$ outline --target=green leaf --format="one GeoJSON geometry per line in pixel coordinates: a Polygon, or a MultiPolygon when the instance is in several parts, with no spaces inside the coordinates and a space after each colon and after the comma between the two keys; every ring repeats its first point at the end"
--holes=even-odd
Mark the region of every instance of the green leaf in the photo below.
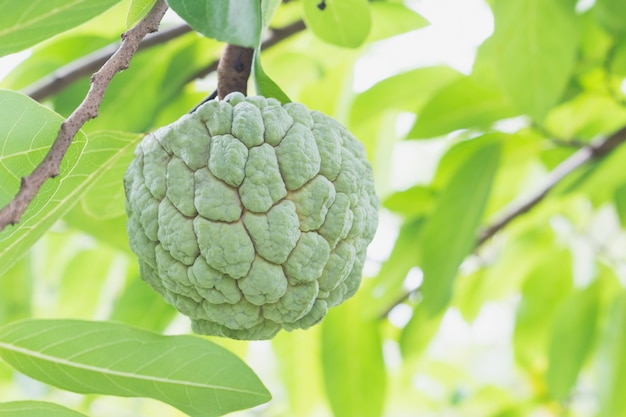
{"type": "Polygon", "coordinates": [[[547,112],[561,97],[568,83],[574,64],[578,42],[577,19],[573,6],[567,5],[561,0],[497,0],[493,8],[495,27],[493,37],[493,58],[502,85],[519,111],[529,115],[537,121],[541,121],[547,112]]]}
{"type": "Polygon", "coordinates": [[[261,11],[263,26],[264,30],[268,28],[274,15],[278,8],[281,4],[282,0],[261,0],[261,11]]]}
{"type": "Polygon", "coordinates": [[[322,350],[321,355],[324,381],[328,399],[335,416],[348,417],[381,417],[383,410],[386,387],[386,375],[382,352],[381,339],[378,327],[378,319],[363,319],[361,301],[358,297],[352,299],[337,307],[332,309],[322,323],[322,350]]]}
{"type": "Polygon", "coordinates": [[[149,12],[156,2],[156,0],[131,0],[128,11],[126,22],[126,27],[130,28],[142,19],[149,12]]]}
{"type": "Polygon", "coordinates": [[[626,0],[596,0],[594,10],[596,18],[601,25],[609,31],[620,35],[626,32],[626,21],[624,18],[624,10],[626,10],[626,0]]]}
{"type": "Polygon", "coordinates": [[[626,182],[615,189],[615,194],[614,198],[616,210],[621,224],[622,228],[626,228],[626,182]]]}
{"type": "Polygon", "coordinates": [[[356,48],[363,44],[367,37],[370,31],[371,21],[369,6],[367,0],[303,0],[304,21],[307,27],[311,29],[316,36],[326,42],[343,47],[356,48]]]}
{"type": "Polygon", "coordinates": [[[23,2],[12,0],[0,0],[0,56],[26,49],[55,35],[79,25],[97,16],[121,0],[57,0],[33,2],[23,2]]]}
{"type": "Polygon", "coordinates": [[[499,142],[493,140],[493,136],[487,135],[478,140],[484,141],[483,145],[479,147],[460,164],[440,194],[432,215],[427,221],[420,237],[422,251],[421,256],[421,265],[424,275],[422,289],[424,306],[433,316],[444,308],[451,298],[454,279],[461,263],[474,247],[477,237],[477,231],[491,190],[491,186],[498,166],[500,151],[499,142]]]}
{"type": "Polygon", "coordinates": [[[447,134],[455,130],[467,128],[486,128],[496,121],[514,116],[517,114],[507,97],[498,89],[493,86],[480,83],[471,77],[464,77],[453,82],[435,93],[418,114],[417,121],[407,136],[409,138],[429,138],[447,134]]]}
{"type": "Polygon", "coordinates": [[[383,207],[389,210],[402,215],[408,218],[424,215],[431,213],[436,200],[436,194],[432,188],[417,185],[405,190],[396,192],[387,197],[382,204],[383,207]]]}
{"type": "Polygon", "coordinates": [[[575,384],[581,368],[590,351],[594,339],[600,300],[599,283],[597,281],[584,290],[572,293],[557,309],[552,325],[549,346],[549,363],[546,378],[550,394],[555,399],[564,400],[568,395],[571,389],[575,384]]]}
{"type": "Polygon", "coordinates": [[[427,26],[429,22],[419,14],[406,6],[407,5],[388,2],[372,2],[370,3],[372,21],[371,30],[367,40],[370,42],[387,38],[401,34],[427,26]]]}
{"type": "Polygon", "coordinates": [[[532,377],[543,377],[548,365],[548,353],[546,348],[549,342],[551,322],[557,307],[570,293],[572,286],[572,262],[570,254],[565,250],[553,251],[544,253],[541,260],[528,273],[525,282],[522,287],[522,298],[518,307],[513,338],[514,350],[516,360],[532,377]]]}
{"type": "Polygon", "coordinates": [[[623,388],[626,383],[626,334],[624,330],[626,326],[626,292],[622,291],[616,298],[612,306],[609,319],[604,333],[599,351],[597,374],[600,411],[597,415],[606,416],[620,416],[626,414],[626,398],[623,394],[623,388]]]}
{"type": "Polygon", "coordinates": [[[168,5],[196,31],[206,36],[223,42],[252,48],[256,48],[260,43],[262,27],[261,7],[259,0],[199,1],[177,0],[169,0],[168,5]]]}
{"type": "Polygon", "coordinates": [[[5,272],[0,275],[0,325],[20,319],[28,318],[31,313],[31,299],[33,291],[33,279],[29,265],[30,257],[23,258],[5,272]]]}
{"type": "Polygon", "coordinates": [[[59,405],[47,402],[39,401],[16,401],[10,402],[0,403],[0,417],[87,417],[83,414],[59,405]]]}
{"type": "MultiPolygon", "coordinates": [[[[94,134],[88,139],[79,131],[62,162],[59,178],[46,180],[38,195],[28,208],[18,225],[7,227],[0,235],[0,275],[12,266],[19,258],[55,221],[61,217],[74,205],[93,182],[105,175],[118,159],[135,146],[139,139],[137,135],[126,134],[117,132],[102,132],[94,134]]],[[[43,158],[57,134],[62,118],[29,98],[16,92],[0,90],[0,112],[4,115],[0,120],[0,185],[0,206],[7,204],[18,191],[21,177],[29,174],[43,158]]]]}
{"type": "Polygon", "coordinates": [[[305,331],[281,332],[272,340],[272,346],[276,355],[279,359],[278,364],[278,369],[283,385],[288,393],[287,401],[290,407],[288,415],[292,417],[311,417],[311,411],[323,403],[322,369],[319,362],[320,354],[320,326],[316,326],[305,331]]]}
{"type": "Polygon", "coordinates": [[[411,269],[418,264],[420,257],[420,242],[419,237],[424,225],[424,218],[420,217],[407,220],[401,225],[398,236],[395,241],[394,246],[389,257],[382,265],[372,287],[371,300],[368,304],[367,310],[371,312],[369,317],[379,317],[387,312],[390,306],[398,300],[407,290],[403,285],[404,280],[411,269]]]}
{"type": "Polygon", "coordinates": [[[67,320],[29,320],[13,323],[0,328],[0,356],[19,371],[30,377],[66,390],[81,393],[95,393],[128,397],[150,397],[169,404],[194,417],[219,416],[232,411],[248,408],[268,401],[271,397],[261,382],[245,363],[232,353],[207,340],[191,336],[165,336],[116,323],[67,320]]]}
{"type": "Polygon", "coordinates": [[[418,357],[426,348],[435,335],[444,316],[443,311],[433,316],[427,311],[421,303],[415,308],[409,321],[402,330],[399,341],[400,349],[402,355],[405,359],[409,358],[418,357]]]}
{"type": "Polygon", "coordinates": [[[269,98],[269,97],[274,98],[284,104],[291,102],[288,96],[283,91],[265,72],[262,67],[260,57],[261,53],[260,48],[255,49],[253,65],[253,74],[256,90],[256,94],[269,98]]]}
{"type": "Polygon", "coordinates": [[[408,112],[414,112],[420,109],[436,91],[462,76],[462,74],[446,66],[436,66],[416,69],[387,78],[381,81],[362,93],[356,96],[351,110],[350,119],[351,124],[357,125],[380,115],[381,110],[398,110],[408,112]]]}

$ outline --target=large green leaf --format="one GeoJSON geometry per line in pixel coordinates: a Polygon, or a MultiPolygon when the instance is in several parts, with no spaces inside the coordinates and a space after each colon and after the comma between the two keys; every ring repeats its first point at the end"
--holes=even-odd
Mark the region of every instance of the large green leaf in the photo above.
{"type": "Polygon", "coordinates": [[[555,313],[549,344],[549,363],[546,378],[550,394],[553,398],[561,400],[565,399],[576,382],[580,370],[593,344],[600,301],[599,283],[597,281],[584,290],[572,293],[559,307],[555,313]]]}
{"type": "Polygon", "coordinates": [[[121,0],[36,0],[28,1],[0,0],[0,56],[19,51],[27,48],[89,20],[103,12],[121,0]]]}
{"type": "Polygon", "coordinates": [[[84,414],[77,412],[56,404],[39,401],[16,401],[10,402],[0,403],[0,417],[86,417],[84,414]]]}
{"type": "Polygon", "coordinates": [[[428,219],[420,236],[421,248],[421,267],[424,274],[424,281],[422,287],[424,308],[434,315],[446,306],[451,297],[453,282],[460,264],[473,249],[477,238],[477,233],[490,192],[492,183],[498,167],[500,144],[489,135],[474,141],[483,141],[482,146],[478,147],[460,164],[443,189],[433,210],[432,216],[428,219]]]}
{"type": "Polygon", "coordinates": [[[194,417],[219,416],[232,411],[248,408],[268,401],[271,397],[259,379],[242,360],[225,349],[206,340],[192,336],[165,336],[116,323],[67,320],[29,320],[13,323],[0,328],[0,356],[19,371],[31,377],[66,390],[81,393],[96,393],[128,397],[150,397],[167,403],[194,417]]]}
{"type": "Polygon", "coordinates": [[[304,19],[307,27],[311,29],[315,35],[326,42],[339,46],[346,47],[355,48],[361,45],[366,39],[370,31],[371,23],[371,19],[369,7],[367,0],[303,0],[304,14],[304,19]]]}
{"type": "Polygon", "coordinates": [[[231,0],[227,1],[203,0],[199,1],[177,0],[168,0],[169,6],[195,30],[208,37],[227,43],[253,48],[258,46],[261,38],[262,22],[260,0],[231,0]]]}
{"type": "Polygon", "coordinates": [[[418,114],[416,123],[408,134],[408,138],[429,138],[447,134],[455,130],[467,128],[486,128],[496,121],[516,115],[516,111],[512,106],[509,99],[497,87],[477,82],[473,77],[465,77],[451,83],[435,93],[418,114]]]}
{"type": "Polygon", "coordinates": [[[404,359],[419,356],[426,348],[439,329],[439,326],[444,315],[443,311],[433,316],[425,309],[423,305],[418,304],[414,310],[410,320],[402,330],[399,341],[400,349],[404,359]]]}
{"type": "Polygon", "coordinates": [[[337,307],[332,309],[322,324],[322,350],[321,355],[324,381],[328,399],[335,416],[340,417],[381,417],[383,410],[386,387],[386,375],[382,352],[381,339],[378,327],[379,323],[377,319],[365,319],[362,314],[362,299],[356,297],[337,307]]]}
{"type": "Polygon", "coordinates": [[[549,109],[559,100],[567,85],[574,63],[578,43],[576,14],[572,5],[562,0],[496,0],[493,9],[495,24],[493,39],[493,58],[502,85],[519,111],[529,115],[540,122],[549,109]]]}
{"type": "MultiPolygon", "coordinates": [[[[0,233],[0,274],[13,265],[28,248],[58,219],[72,207],[93,182],[105,174],[120,156],[136,145],[139,136],[115,132],[101,132],[91,136],[88,141],[81,132],[76,136],[62,163],[59,176],[46,182],[25,213],[18,225],[8,227],[0,233]]],[[[18,191],[21,177],[29,174],[43,158],[56,135],[62,120],[60,116],[19,93],[0,89],[0,112],[4,115],[0,120],[0,203],[1,207],[9,202],[18,191]]]]}

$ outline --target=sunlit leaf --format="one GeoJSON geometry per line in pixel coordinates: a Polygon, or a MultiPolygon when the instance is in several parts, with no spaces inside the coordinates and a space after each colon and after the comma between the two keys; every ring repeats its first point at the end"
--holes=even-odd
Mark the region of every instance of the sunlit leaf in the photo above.
{"type": "Polygon", "coordinates": [[[0,56],[25,49],[71,28],[79,25],[98,15],[121,0],[65,0],[18,2],[11,0],[0,0],[0,56]]]}
{"type": "Polygon", "coordinates": [[[359,298],[354,298],[332,309],[322,323],[322,349],[321,354],[324,380],[327,396],[335,416],[350,417],[381,417],[383,409],[386,386],[386,374],[377,319],[364,319],[359,304],[359,298]]]}
{"type": "Polygon", "coordinates": [[[484,209],[491,190],[491,186],[498,166],[500,147],[498,142],[485,137],[485,142],[458,167],[441,193],[432,214],[426,223],[420,237],[422,251],[420,266],[425,274],[422,288],[424,308],[434,315],[443,309],[451,298],[453,282],[462,261],[472,250],[477,240],[477,229],[481,222],[484,209]]]}
{"type": "MultiPolygon", "coordinates": [[[[94,181],[104,175],[120,156],[136,145],[138,139],[137,135],[107,132],[92,135],[88,141],[83,134],[79,133],[70,147],[61,165],[60,175],[56,178],[46,181],[39,193],[27,210],[18,225],[7,227],[0,235],[0,274],[13,265],[26,250],[58,219],[70,209],[94,181]]],[[[29,174],[43,158],[49,147],[56,136],[62,120],[60,116],[19,93],[0,90],[0,110],[4,116],[0,119],[0,194],[0,205],[4,206],[12,199],[19,187],[21,177],[29,174]]]]}
{"type": "Polygon", "coordinates": [[[387,2],[371,2],[370,6],[372,23],[368,41],[375,41],[401,34],[427,26],[429,23],[426,19],[416,12],[403,4],[387,2]]]}
{"type": "Polygon", "coordinates": [[[169,0],[168,5],[196,31],[206,36],[223,42],[252,48],[256,48],[260,41],[262,25],[261,9],[259,0],[202,1],[169,0]]]}
{"type": "Polygon", "coordinates": [[[143,18],[150,10],[156,2],[156,0],[131,0],[127,16],[126,22],[126,26],[129,28],[133,26],[143,18]]]}
{"type": "Polygon", "coordinates": [[[425,350],[429,343],[436,333],[443,317],[443,311],[434,316],[427,311],[422,304],[418,304],[413,313],[409,321],[402,330],[399,341],[400,349],[404,358],[417,357],[425,350]]]}
{"type": "Polygon", "coordinates": [[[268,401],[271,397],[261,382],[245,363],[228,351],[206,340],[191,336],[165,336],[116,323],[66,320],[29,320],[13,323],[0,328],[0,356],[22,373],[46,383],[71,391],[82,393],[94,393],[130,397],[150,397],[167,403],[194,417],[219,416],[229,412],[254,406],[268,401]]]}
{"type": "Polygon", "coordinates": [[[411,138],[428,138],[443,135],[459,129],[470,128],[486,128],[496,121],[517,115],[507,97],[498,89],[493,86],[479,83],[471,77],[465,77],[451,83],[435,93],[418,114],[417,121],[407,136],[411,138]]]}
{"type": "Polygon", "coordinates": [[[563,250],[543,254],[543,258],[528,274],[522,288],[522,298],[517,310],[516,323],[513,337],[515,357],[517,361],[531,376],[542,379],[548,365],[548,354],[547,349],[550,333],[550,323],[559,303],[565,299],[572,289],[572,263],[570,254],[563,250]]]}
{"type": "Polygon", "coordinates": [[[47,402],[39,401],[16,401],[10,402],[0,403],[0,417],[87,417],[83,414],[59,405],[47,402]]]}
{"type": "Polygon", "coordinates": [[[370,10],[367,0],[303,0],[304,14],[304,19],[307,27],[311,29],[315,35],[326,42],[339,46],[354,48],[360,46],[365,40],[370,32],[371,22],[370,10]]]}
{"type": "Polygon", "coordinates": [[[573,5],[567,5],[561,0],[496,0],[493,9],[495,24],[493,39],[493,57],[502,86],[518,110],[531,116],[536,120],[541,121],[547,112],[559,99],[563,93],[573,68],[578,41],[576,16],[573,5]]]}
{"type": "Polygon", "coordinates": [[[600,299],[599,284],[598,281],[584,290],[572,293],[558,308],[553,321],[549,344],[549,363],[546,378],[550,394],[556,399],[565,399],[576,382],[580,370],[591,348],[594,339],[600,299]]]}
{"type": "Polygon", "coordinates": [[[261,95],[268,98],[275,98],[283,104],[289,103],[291,101],[278,85],[265,73],[261,64],[260,52],[260,48],[257,48],[254,53],[253,72],[257,95],[261,95]]]}
{"type": "Polygon", "coordinates": [[[602,338],[598,360],[598,386],[600,409],[599,415],[606,416],[617,416],[626,414],[626,398],[623,394],[623,388],[626,383],[626,334],[624,330],[626,326],[626,293],[622,291],[616,298],[611,308],[610,316],[602,338]]]}
{"type": "Polygon", "coordinates": [[[284,386],[288,393],[289,416],[298,417],[307,417],[311,415],[313,410],[323,404],[323,398],[322,371],[319,360],[320,356],[320,327],[316,326],[305,331],[281,332],[272,340],[272,345],[276,354],[280,359],[278,363],[278,371],[284,386]]]}

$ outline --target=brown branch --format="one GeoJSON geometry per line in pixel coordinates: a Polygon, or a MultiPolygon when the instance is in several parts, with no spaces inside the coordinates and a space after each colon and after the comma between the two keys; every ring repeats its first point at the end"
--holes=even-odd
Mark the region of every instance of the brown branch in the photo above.
{"type": "Polygon", "coordinates": [[[111,80],[115,74],[129,67],[131,59],[138,48],[141,41],[148,33],[157,31],[160,22],[168,7],[164,0],[158,0],[151,11],[134,27],[122,35],[123,40],[119,48],[91,78],[90,89],[82,102],[66,120],[62,123],[57,137],[43,160],[30,175],[22,178],[20,188],[16,196],[4,207],[0,211],[0,232],[8,225],[12,225],[17,223],[46,180],[59,175],[60,164],[74,137],[86,122],[96,117],[105,92],[111,80]]]}
{"type": "MultiPolygon", "coordinates": [[[[35,100],[40,101],[62,90],[84,76],[90,75],[104,65],[109,58],[118,50],[119,44],[114,45],[110,45],[78,59],[60,68],[53,73],[24,88],[22,92],[35,100]]],[[[186,24],[182,24],[147,36],[141,42],[137,50],[138,51],[162,44],[192,31],[192,29],[186,24]]]]}
{"type": "MultiPolygon", "coordinates": [[[[543,186],[524,199],[513,203],[490,225],[484,228],[479,234],[475,247],[477,249],[498,232],[508,225],[512,221],[531,210],[541,202],[548,194],[553,189],[568,175],[588,162],[606,155],[626,141],[626,126],[607,138],[603,141],[597,144],[592,144],[580,149],[556,167],[548,176],[543,186]]],[[[401,295],[378,317],[382,319],[386,318],[390,311],[398,305],[403,303],[408,300],[410,296],[420,290],[420,287],[401,295]]]]}
{"type": "Polygon", "coordinates": [[[479,236],[476,247],[480,246],[512,221],[521,215],[529,211],[545,198],[548,193],[562,180],[569,174],[586,163],[609,153],[619,145],[626,141],[626,127],[616,132],[600,143],[593,145],[593,144],[580,149],[556,167],[550,174],[546,180],[544,185],[534,193],[523,200],[513,203],[490,225],[483,229],[479,236]]]}
{"type": "Polygon", "coordinates": [[[218,80],[217,95],[220,100],[232,92],[240,92],[247,95],[247,84],[251,71],[254,49],[230,44],[225,47],[217,67],[217,76],[218,80]]]}

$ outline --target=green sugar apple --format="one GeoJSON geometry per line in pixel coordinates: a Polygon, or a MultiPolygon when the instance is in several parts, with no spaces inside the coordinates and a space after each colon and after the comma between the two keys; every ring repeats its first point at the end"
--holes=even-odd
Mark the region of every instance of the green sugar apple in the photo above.
{"type": "Polygon", "coordinates": [[[142,278],[180,312],[190,317],[194,332],[240,339],[270,339],[281,329],[307,328],[320,321],[330,308],[352,296],[359,286],[367,247],[375,234],[379,201],[375,194],[372,170],[361,143],[334,119],[295,103],[281,105],[277,100],[232,93],[221,101],[208,101],[193,113],[146,136],[138,146],[124,178],[130,247],[138,256],[142,278]]]}

